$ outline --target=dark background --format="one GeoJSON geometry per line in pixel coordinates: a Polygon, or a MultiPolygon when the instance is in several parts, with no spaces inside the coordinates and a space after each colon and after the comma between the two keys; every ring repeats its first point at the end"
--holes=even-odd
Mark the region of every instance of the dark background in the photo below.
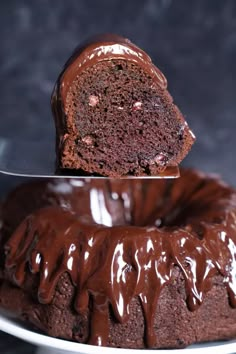
{"type": "MultiPolygon", "coordinates": [[[[0,110],[1,114],[0,125],[0,136],[24,139],[54,139],[54,129],[50,109],[50,95],[55,81],[65,61],[78,43],[87,37],[96,33],[113,32],[126,36],[149,53],[155,63],[167,76],[169,83],[169,89],[197,137],[197,141],[184,164],[208,171],[220,173],[225,180],[236,186],[236,167],[235,163],[236,145],[236,0],[78,0],[2,0],[0,4],[0,110]]],[[[23,353],[31,352],[31,347],[12,340],[12,349],[17,342],[17,350],[11,349],[7,335],[0,335],[0,353],[20,353],[20,347],[23,353]]],[[[0,191],[5,190],[20,180],[12,177],[0,176],[0,191]]],[[[47,153],[42,146],[42,156],[47,153]]]]}

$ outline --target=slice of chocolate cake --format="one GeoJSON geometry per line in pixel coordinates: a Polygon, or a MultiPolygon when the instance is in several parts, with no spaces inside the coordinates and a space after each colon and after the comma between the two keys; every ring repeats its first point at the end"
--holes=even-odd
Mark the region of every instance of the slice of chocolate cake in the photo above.
{"type": "Polygon", "coordinates": [[[172,98],[167,90],[167,82],[165,77],[158,68],[154,66],[149,56],[127,39],[114,35],[105,35],[96,38],[77,48],[67,63],[56,84],[52,97],[52,107],[55,119],[57,142],[56,140],[57,167],[61,169],[74,169],[105,176],[116,177],[131,175],[135,176],[156,175],[161,174],[168,167],[178,166],[190,149],[195,139],[192,133],[178,108],[174,104],[172,98]]]}

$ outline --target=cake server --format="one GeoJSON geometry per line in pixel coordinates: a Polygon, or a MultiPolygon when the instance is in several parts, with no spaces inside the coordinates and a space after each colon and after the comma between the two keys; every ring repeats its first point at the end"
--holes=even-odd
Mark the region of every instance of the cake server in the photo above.
{"type": "MultiPolygon", "coordinates": [[[[31,177],[44,177],[65,178],[65,174],[56,174],[55,169],[55,146],[54,141],[30,141],[16,140],[0,137],[0,173],[14,176],[31,177]]],[[[141,177],[129,176],[121,177],[124,179],[131,179],[143,178],[147,179],[174,178],[178,178],[180,175],[178,167],[168,167],[163,174],[155,176],[147,176],[141,177]]],[[[70,174],[66,173],[66,177],[81,178],[109,178],[107,177],[102,177],[78,174],[75,175],[73,170],[70,174]]]]}

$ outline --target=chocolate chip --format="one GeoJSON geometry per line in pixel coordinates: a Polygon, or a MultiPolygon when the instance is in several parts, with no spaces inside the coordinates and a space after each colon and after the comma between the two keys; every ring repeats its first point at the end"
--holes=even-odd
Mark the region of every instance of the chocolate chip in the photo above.
{"type": "Polygon", "coordinates": [[[182,124],[184,125],[181,125],[179,130],[177,134],[178,134],[179,141],[180,140],[182,140],[183,139],[184,131],[186,127],[186,124],[182,124]]]}
{"type": "Polygon", "coordinates": [[[92,136],[88,135],[86,136],[81,139],[83,143],[84,142],[86,144],[92,146],[90,145],[94,145],[94,138],[92,136]]]}
{"type": "Polygon", "coordinates": [[[118,64],[117,66],[116,64],[114,68],[115,70],[116,71],[124,70],[123,69],[122,65],[118,64]]]}
{"type": "Polygon", "coordinates": [[[153,160],[155,164],[156,163],[158,165],[165,165],[167,163],[168,159],[168,155],[165,153],[161,152],[159,153],[155,156],[153,160]]]}
{"type": "Polygon", "coordinates": [[[133,111],[141,110],[142,108],[142,104],[143,106],[142,102],[138,101],[134,103],[133,106],[133,111]]]}
{"type": "Polygon", "coordinates": [[[185,343],[184,340],[183,340],[179,338],[177,338],[177,341],[178,345],[182,347],[182,345],[183,347],[185,343]]]}
{"type": "Polygon", "coordinates": [[[92,95],[90,95],[89,98],[89,106],[94,107],[99,103],[99,99],[98,96],[92,95]]]}

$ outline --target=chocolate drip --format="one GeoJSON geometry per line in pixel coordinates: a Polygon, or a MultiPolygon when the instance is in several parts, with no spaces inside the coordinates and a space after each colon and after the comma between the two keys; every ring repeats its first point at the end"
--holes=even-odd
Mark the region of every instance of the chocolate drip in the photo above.
{"type": "Polygon", "coordinates": [[[181,270],[185,280],[187,307],[192,311],[196,310],[202,303],[207,292],[211,289],[213,276],[218,273],[223,276],[231,306],[236,307],[235,261],[236,257],[236,195],[234,191],[217,180],[190,172],[186,173],[178,182],[151,181],[147,184],[142,181],[93,181],[85,183],[82,189],[90,201],[91,215],[90,221],[69,208],[54,205],[40,209],[25,219],[15,231],[5,247],[7,252],[5,265],[9,277],[19,286],[23,286],[27,272],[39,273],[38,300],[42,303],[48,303],[52,300],[56,285],[61,275],[67,271],[76,289],[75,308],[77,312],[82,313],[88,308],[89,302],[92,303],[90,344],[106,345],[109,333],[109,312],[111,307],[116,320],[123,324],[128,320],[130,312],[130,304],[133,298],[139,297],[142,306],[146,324],[145,339],[148,347],[154,347],[156,342],[154,320],[159,297],[163,288],[171,282],[174,267],[178,266],[181,270]],[[91,196],[91,189],[96,189],[96,195],[101,202],[99,207],[104,215],[97,219],[101,223],[108,220],[113,226],[99,225],[91,222],[95,214],[93,198],[91,196]],[[153,226],[132,226],[132,224],[141,225],[155,224],[154,211],[156,211],[156,220],[168,218],[167,224],[160,228],[153,226]],[[125,226],[114,225],[112,211],[124,210],[119,219],[125,226]],[[165,211],[166,215],[161,214],[162,202],[169,204],[165,211]],[[189,182],[187,192],[183,193],[186,188],[186,177],[189,182]],[[145,202],[142,219],[140,210],[145,202]],[[111,218],[104,218],[108,213],[111,218]]]}

